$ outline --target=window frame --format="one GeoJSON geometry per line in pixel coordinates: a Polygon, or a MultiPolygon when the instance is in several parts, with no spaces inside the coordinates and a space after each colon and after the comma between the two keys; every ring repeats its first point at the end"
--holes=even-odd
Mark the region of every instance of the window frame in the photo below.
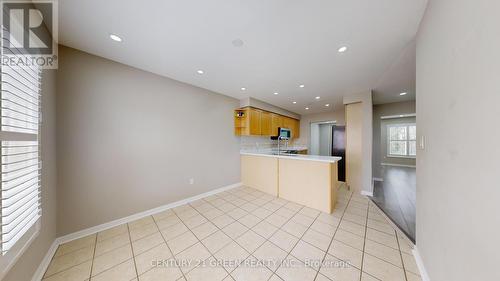
{"type": "Polygon", "coordinates": [[[390,158],[402,158],[415,159],[416,157],[416,149],[415,151],[415,155],[410,155],[409,152],[410,142],[415,142],[415,146],[417,141],[417,137],[413,140],[410,139],[409,134],[409,128],[414,125],[416,129],[416,123],[393,123],[391,124],[387,124],[386,127],[386,135],[387,139],[386,144],[386,156],[390,158]],[[406,155],[401,155],[391,154],[390,152],[391,142],[395,142],[397,141],[402,142],[406,142],[406,155]],[[390,129],[394,127],[406,127],[406,136],[405,140],[391,140],[391,138],[390,129]]]}

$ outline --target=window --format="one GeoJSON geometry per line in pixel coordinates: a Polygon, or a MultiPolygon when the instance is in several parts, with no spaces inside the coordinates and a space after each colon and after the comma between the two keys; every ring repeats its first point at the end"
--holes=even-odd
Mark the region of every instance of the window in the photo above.
{"type": "Polygon", "coordinates": [[[388,156],[395,157],[416,157],[416,124],[392,124],[387,126],[388,138],[388,147],[387,151],[388,156]]]}
{"type": "Polygon", "coordinates": [[[10,260],[10,256],[17,255],[19,249],[31,240],[30,236],[35,235],[38,225],[36,225],[41,215],[40,198],[40,171],[41,165],[39,151],[40,101],[40,84],[41,70],[37,67],[12,68],[3,65],[1,69],[0,128],[0,176],[1,180],[0,195],[1,199],[0,232],[0,247],[2,255],[10,260]]]}

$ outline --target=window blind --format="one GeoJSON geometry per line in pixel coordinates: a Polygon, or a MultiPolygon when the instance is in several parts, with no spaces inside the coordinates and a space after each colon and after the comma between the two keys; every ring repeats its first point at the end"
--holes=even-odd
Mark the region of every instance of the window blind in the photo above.
{"type": "MultiPolygon", "coordinates": [[[[0,163],[1,192],[0,225],[0,244],[2,255],[6,254],[36,223],[41,216],[40,193],[41,168],[39,142],[40,112],[40,95],[41,71],[36,67],[19,67],[13,68],[3,65],[1,69],[0,127],[0,148],[1,152],[0,163]]],[[[4,37],[4,44],[8,43],[4,37]]],[[[21,56],[19,51],[17,55],[21,56]]]]}

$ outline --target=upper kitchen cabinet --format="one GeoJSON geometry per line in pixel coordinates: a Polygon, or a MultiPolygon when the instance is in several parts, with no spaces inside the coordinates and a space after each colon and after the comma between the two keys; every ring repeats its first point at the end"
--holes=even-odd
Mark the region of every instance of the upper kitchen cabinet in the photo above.
{"type": "Polygon", "coordinates": [[[292,118],[287,117],[274,113],[250,107],[246,107],[244,108],[236,109],[234,113],[235,135],[246,136],[274,136],[278,134],[278,127],[284,127],[290,129],[292,133],[292,138],[298,138],[300,135],[300,121],[292,118]]]}

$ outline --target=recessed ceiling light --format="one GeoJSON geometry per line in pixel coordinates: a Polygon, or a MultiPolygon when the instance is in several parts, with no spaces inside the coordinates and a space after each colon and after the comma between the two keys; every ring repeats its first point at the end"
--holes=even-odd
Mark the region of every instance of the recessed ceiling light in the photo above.
{"type": "Polygon", "coordinates": [[[294,104],[297,104],[297,102],[295,101],[291,102],[294,104]]]}
{"type": "Polygon", "coordinates": [[[302,84],[298,86],[301,88],[304,88],[305,86],[306,85],[302,84]]]}
{"type": "Polygon", "coordinates": [[[329,107],[331,105],[329,104],[325,104],[326,107],[329,107]]]}
{"type": "Polygon", "coordinates": [[[402,96],[407,95],[407,92],[403,92],[398,95],[402,96]]]}
{"type": "Polygon", "coordinates": [[[113,40],[118,42],[122,42],[122,38],[117,35],[113,34],[110,34],[109,37],[113,40]]]}
{"type": "Polygon", "coordinates": [[[202,70],[197,70],[197,73],[200,74],[204,74],[204,71],[202,70]]]}
{"type": "Polygon", "coordinates": [[[338,51],[340,53],[345,53],[343,52],[347,51],[347,47],[345,46],[343,46],[339,48],[338,51]]]}
{"type": "Polygon", "coordinates": [[[244,87],[242,87],[241,90],[244,91],[247,89],[244,87]]]}
{"type": "Polygon", "coordinates": [[[319,100],[320,98],[320,96],[315,97],[316,100],[319,100]]]}
{"type": "Polygon", "coordinates": [[[309,110],[309,107],[306,107],[305,110],[309,110]]]}
{"type": "Polygon", "coordinates": [[[279,93],[278,92],[274,92],[274,95],[278,95],[279,93]]]}

